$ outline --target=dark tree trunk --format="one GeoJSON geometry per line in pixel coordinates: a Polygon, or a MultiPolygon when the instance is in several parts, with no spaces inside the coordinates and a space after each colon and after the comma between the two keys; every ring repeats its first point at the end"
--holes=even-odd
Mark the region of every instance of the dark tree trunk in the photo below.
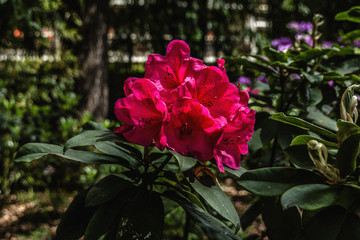
{"type": "Polygon", "coordinates": [[[79,58],[80,67],[82,71],[83,75],[77,85],[77,89],[81,97],[80,106],[81,114],[88,112],[94,116],[96,120],[104,119],[108,116],[109,102],[108,72],[107,51],[107,38],[108,22],[109,0],[86,0],[83,21],[82,32],[83,40],[80,45],[81,51],[79,58]]]}

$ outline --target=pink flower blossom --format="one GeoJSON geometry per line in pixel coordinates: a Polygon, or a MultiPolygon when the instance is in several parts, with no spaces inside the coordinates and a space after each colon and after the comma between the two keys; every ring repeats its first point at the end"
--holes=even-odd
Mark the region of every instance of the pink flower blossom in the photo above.
{"type": "Polygon", "coordinates": [[[167,138],[167,143],[169,148],[184,155],[192,154],[200,161],[204,162],[209,160],[214,156],[212,151],[220,134],[220,128],[210,114],[209,110],[205,107],[197,102],[190,99],[184,99],[176,102],[172,105],[169,121],[166,122],[164,128],[164,132],[167,138]]]}
{"type": "Polygon", "coordinates": [[[241,155],[247,153],[247,144],[254,130],[255,112],[247,107],[249,96],[248,92],[239,90],[235,85],[229,82],[225,67],[225,62],[222,58],[218,60],[218,66],[205,66],[201,60],[190,57],[190,48],[184,41],[176,40],[169,43],[165,56],[154,54],[150,55],[146,64],[144,78],[129,78],[125,81],[124,88],[125,98],[119,99],[115,105],[115,113],[118,119],[125,124],[114,131],[122,134],[128,141],[146,146],[150,145],[154,142],[157,147],[162,150],[166,147],[184,155],[192,155],[203,162],[215,159],[220,171],[224,171],[224,165],[237,169],[240,165],[241,155]]]}
{"type": "Polygon", "coordinates": [[[143,78],[139,79],[131,78],[126,81],[124,88],[127,97],[118,99],[115,105],[115,116],[125,124],[119,128],[115,129],[115,132],[120,133],[129,141],[138,144],[145,146],[151,145],[154,138],[156,146],[160,149],[164,149],[166,144],[164,139],[163,128],[163,123],[167,117],[167,106],[161,99],[156,87],[150,80],[143,78]]]}
{"type": "Polygon", "coordinates": [[[240,167],[241,155],[245,155],[248,151],[248,147],[247,143],[251,138],[253,131],[254,133],[255,115],[255,111],[245,107],[240,107],[238,114],[233,121],[228,124],[225,128],[215,147],[214,152],[214,156],[219,169],[222,172],[224,172],[224,165],[234,169],[238,169],[240,167]]]}

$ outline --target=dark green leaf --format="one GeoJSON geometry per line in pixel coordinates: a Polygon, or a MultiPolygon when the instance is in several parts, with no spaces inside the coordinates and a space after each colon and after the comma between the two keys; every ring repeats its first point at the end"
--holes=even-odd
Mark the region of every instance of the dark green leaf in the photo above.
{"type": "Polygon", "coordinates": [[[115,134],[114,132],[107,130],[87,130],[74,137],[70,139],[65,143],[64,150],[65,151],[71,148],[83,146],[88,146],[93,145],[96,143],[108,141],[122,142],[121,141],[120,137],[115,134]]]}
{"type": "Polygon", "coordinates": [[[312,109],[311,108],[307,114],[306,113],[306,118],[307,120],[311,120],[312,122],[313,123],[325,128],[333,131],[337,131],[338,129],[336,122],[336,121],[330,118],[324,114],[320,111],[315,108],[312,109]]]}
{"type": "Polygon", "coordinates": [[[226,166],[224,166],[225,172],[227,172],[238,178],[245,172],[248,171],[245,168],[241,167],[238,168],[240,169],[234,170],[236,169],[232,169],[226,166]]]}
{"type": "Polygon", "coordinates": [[[277,199],[272,198],[262,199],[263,204],[262,213],[262,217],[266,226],[268,235],[270,239],[283,240],[295,240],[301,230],[301,218],[298,209],[294,207],[284,210],[280,204],[277,199]]]}
{"type": "Polygon", "coordinates": [[[315,170],[316,168],[314,164],[309,156],[308,152],[307,145],[293,145],[295,146],[291,146],[285,149],[285,154],[289,157],[291,162],[297,166],[306,169],[311,170],[315,170]]]}
{"type": "Polygon", "coordinates": [[[360,35],[360,29],[356,29],[356,30],[351,31],[341,36],[343,42],[344,41],[351,40],[355,40],[359,39],[360,35]]]}
{"type": "Polygon", "coordinates": [[[305,107],[309,107],[314,106],[321,102],[322,98],[323,99],[321,90],[318,88],[313,87],[309,87],[302,85],[299,89],[297,93],[297,95],[299,103],[305,107]]]}
{"type": "Polygon", "coordinates": [[[337,236],[338,236],[346,216],[346,210],[339,206],[332,206],[324,209],[311,218],[304,227],[300,239],[303,240],[313,239],[320,240],[337,240],[337,236]]]}
{"type": "Polygon", "coordinates": [[[308,72],[303,72],[302,74],[304,75],[307,80],[311,83],[318,83],[322,82],[323,79],[323,75],[317,75],[306,73],[308,72]]]}
{"type": "Polygon", "coordinates": [[[86,206],[95,206],[100,205],[110,200],[114,197],[120,192],[125,189],[128,188],[132,187],[133,185],[132,183],[122,178],[121,175],[110,175],[103,178],[90,189],[86,197],[86,206]]]}
{"type": "Polygon", "coordinates": [[[255,194],[263,196],[275,196],[283,194],[284,192],[293,187],[298,185],[314,183],[319,183],[323,182],[322,178],[318,175],[310,171],[304,169],[300,169],[283,167],[270,167],[268,168],[264,168],[252,170],[249,170],[243,174],[237,182],[247,190],[255,194]]]}
{"type": "Polygon", "coordinates": [[[40,159],[47,156],[54,156],[69,160],[85,163],[95,163],[116,164],[120,162],[117,158],[97,153],[85,151],[75,150],[70,149],[64,155],[62,152],[62,147],[50,144],[36,143],[27,143],[19,150],[15,160],[17,162],[30,162],[34,160],[40,159]]]}
{"type": "Polygon", "coordinates": [[[337,143],[331,142],[318,138],[308,135],[300,135],[296,137],[292,140],[292,141],[290,146],[302,145],[306,145],[310,140],[315,140],[320,143],[322,143],[329,149],[337,149],[338,146],[337,143]]]}
{"type": "Polygon", "coordinates": [[[190,217],[193,222],[197,225],[201,227],[201,228],[210,239],[233,240],[241,240],[241,238],[235,235],[235,233],[223,223],[221,221],[202,209],[198,206],[192,202],[173,191],[169,191],[162,194],[166,197],[178,203],[186,212],[190,217]]]}
{"type": "Polygon", "coordinates": [[[77,195],[62,216],[61,220],[57,228],[55,240],[76,240],[80,238],[85,232],[85,230],[96,209],[97,208],[91,207],[85,207],[85,198],[88,192],[87,190],[77,195]]]}
{"type": "Polygon", "coordinates": [[[199,195],[217,212],[223,217],[231,222],[235,227],[237,232],[240,228],[240,220],[237,212],[232,203],[227,196],[213,179],[209,177],[204,177],[199,180],[194,177],[193,181],[189,180],[190,184],[199,195]],[[206,182],[202,182],[203,179],[206,179],[206,182]]]}
{"type": "Polygon", "coordinates": [[[353,22],[360,23],[360,6],[355,6],[348,10],[343,12],[338,13],[335,17],[335,20],[342,21],[349,21],[353,22]]]}
{"type": "Polygon", "coordinates": [[[312,48],[314,49],[310,49],[303,51],[299,52],[299,54],[295,56],[294,56],[293,60],[296,62],[308,62],[316,58],[322,57],[321,56],[326,54],[329,50],[323,50],[316,48],[312,48]]]}
{"type": "Polygon", "coordinates": [[[353,73],[357,71],[359,71],[360,67],[360,58],[359,57],[350,59],[344,61],[333,70],[339,73],[344,75],[353,73]]]}
{"type": "Polygon", "coordinates": [[[122,161],[127,163],[126,166],[131,166],[129,167],[135,168],[139,167],[141,164],[140,160],[138,159],[136,155],[121,146],[120,146],[113,142],[100,142],[94,144],[95,148],[101,152],[105,154],[113,156],[118,158],[122,161]]]}
{"type": "Polygon", "coordinates": [[[355,171],[356,167],[356,163],[359,152],[360,136],[360,134],[356,134],[347,138],[340,146],[339,150],[337,154],[336,163],[336,167],[339,169],[342,176],[346,176],[351,174],[355,171]]]}
{"type": "Polygon", "coordinates": [[[121,235],[119,239],[127,240],[136,239],[148,239],[161,240],[162,236],[164,220],[164,208],[162,200],[159,194],[155,192],[143,190],[132,196],[124,207],[124,210],[122,211],[119,231],[121,235]]]}
{"type": "Polygon", "coordinates": [[[85,232],[84,240],[96,240],[101,239],[106,236],[112,229],[118,225],[120,217],[119,215],[121,210],[122,210],[127,199],[127,195],[132,191],[128,192],[123,192],[121,198],[117,198],[111,200],[105,204],[100,206],[95,212],[88,225],[85,232]]]}
{"type": "Polygon", "coordinates": [[[278,61],[282,62],[287,63],[287,56],[284,52],[280,52],[274,49],[269,46],[263,48],[264,55],[272,62],[278,61]]]}
{"type": "Polygon", "coordinates": [[[335,188],[328,185],[322,184],[308,184],[296,186],[290,189],[283,194],[281,198],[281,203],[285,209],[286,208],[296,206],[302,209],[309,210],[316,210],[325,207],[329,206],[337,200],[338,196],[338,189],[335,188]]]}
{"type": "Polygon", "coordinates": [[[270,66],[265,65],[264,63],[259,61],[255,61],[252,59],[248,58],[248,59],[240,57],[241,58],[225,58],[226,62],[244,66],[244,68],[257,70],[263,73],[268,75],[272,75],[277,76],[278,74],[278,72],[277,72],[270,66]]]}
{"type": "Polygon", "coordinates": [[[289,116],[287,116],[283,113],[278,113],[273,115],[269,118],[271,119],[282,122],[307,130],[313,131],[313,132],[328,138],[332,140],[337,140],[336,136],[337,135],[332,132],[328,130],[308,122],[300,118],[289,116]]]}
{"type": "Polygon", "coordinates": [[[177,160],[179,165],[180,170],[182,171],[186,171],[192,168],[196,164],[197,160],[195,158],[184,156],[174,151],[170,151],[174,156],[177,160]]]}

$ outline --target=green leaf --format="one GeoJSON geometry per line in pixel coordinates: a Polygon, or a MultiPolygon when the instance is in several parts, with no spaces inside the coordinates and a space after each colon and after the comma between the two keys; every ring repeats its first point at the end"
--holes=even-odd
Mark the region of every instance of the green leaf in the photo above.
{"type": "Polygon", "coordinates": [[[269,46],[265,46],[267,47],[263,48],[264,55],[272,61],[272,62],[277,61],[283,62],[287,63],[287,56],[284,52],[280,52],[274,49],[269,46]]]}
{"type": "Polygon", "coordinates": [[[121,146],[120,146],[113,142],[110,142],[106,141],[108,142],[103,142],[95,143],[94,146],[96,149],[105,154],[110,155],[116,157],[120,160],[127,163],[128,164],[124,164],[133,168],[137,168],[142,164],[137,155],[133,153],[121,146]]]}
{"type": "Polygon", "coordinates": [[[210,239],[233,240],[241,240],[241,238],[237,236],[234,232],[218,219],[213,216],[199,207],[199,206],[185,198],[173,191],[168,191],[163,194],[163,196],[178,203],[186,212],[190,217],[193,222],[197,225],[201,227],[201,228],[210,239]]]}
{"type": "Polygon", "coordinates": [[[43,143],[27,143],[21,147],[17,153],[15,158],[14,161],[17,162],[29,162],[40,159],[50,154],[58,154],[62,155],[63,149],[62,147],[56,145],[43,143]]]}
{"type": "Polygon", "coordinates": [[[302,72],[302,73],[307,80],[311,83],[318,83],[322,82],[323,78],[323,75],[320,75],[310,74],[306,72],[302,72]]]}
{"type": "Polygon", "coordinates": [[[330,118],[324,114],[320,111],[315,108],[312,109],[311,108],[307,114],[306,113],[306,118],[307,120],[311,120],[312,122],[313,123],[320,126],[333,131],[337,131],[338,129],[336,121],[330,118]]]}
{"type": "Polygon", "coordinates": [[[334,69],[333,70],[339,73],[344,75],[349,74],[356,72],[360,69],[360,57],[358,57],[354,58],[348,59],[342,62],[334,69]]]}
{"type": "Polygon", "coordinates": [[[337,149],[338,146],[337,143],[332,142],[328,141],[318,138],[308,135],[300,135],[296,137],[292,140],[290,146],[302,145],[306,145],[310,140],[315,140],[318,142],[322,143],[329,149],[337,149]]]}
{"type": "Polygon", "coordinates": [[[267,232],[270,239],[283,240],[281,239],[291,240],[295,240],[301,230],[301,218],[299,212],[295,207],[284,210],[279,202],[277,198],[267,198],[262,200],[263,204],[262,211],[262,217],[266,226],[267,232]]]}
{"type": "Polygon", "coordinates": [[[182,171],[186,171],[194,167],[197,162],[197,160],[195,158],[184,156],[174,151],[170,151],[174,156],[178,162],[180,170],[182,171]]]}
{"type": "Polygon", "coordinates": [[[120,192],[125,189],[132,187],[133,185],[132,183],[122,178],[122,175],[118,174],[120,175],[110,175],[105,177],[95,184],[89,191],[86,197],[85,205],[88,207],[91,206],[95,206],[100,205],[110,200],[114,197],[120,192]]]}
{"type": "Polygon", "coordinates": [[[297,96],[299,103],[305,107],[309,107],[314,106],[321,102],[321,101],[323,98],[321,90],[318,88],[312,87],[308,87],[303,85],[302,87],[301,85],[297,93],[297,96]]]}
{"type": "Polygon", "coordinates": [[[284,152],[290,159],[290,161],[298,167],[310,170],[315,170],[316,168],[314,164],[309,156],[308,152],[307,145],[293,145],[295,146],[291,146],[285,149],[284,152]]]}
{"type": "Polygon", "coordinates": [[[98,130],[109,131],[109,129],[108,129],[101,124],[91,121],[86,122],[83,126],[83,129],[86,130],[98,130]]]}
{"type": "Polygon", "coordinates": [[[277,113],[273,115],[269,118],[271,119],[282,122],[301,128],[301,129],[313,131],[313,132],[328,138],[331,140],[337,141],[336,134],[328,130],[308,122],[302,119],[298,118],[297,117],[287,116],[283,113],[277,113]]]}
{"type": "Polygon", "coordinates": [[[268,75],[278,76],[278,72],[272,68],[273,67],[267,65],[262,62],[259,61],[247,60],[251,58],[248,57],[247,59],[242,57],[238,57],[240,58],[225,58],[225,60],[227,63],[231,63],[244,66],[244,68],[249,69],[253,69],[268,75]]]}
{"type": "Polygon", "coordinates": [[[119,215],[121,211],[124,207],[124,203],[125,203],[130,192],[124,192],[120,198],[113,199],[105,204],[100,206],[95,212],[88,225],[85,232],[84,240],[95,240],[102,239],[102,237],[106,237],[111,230],[111,228],[117,227],[120,219],[119,215]]]}
{"type": "Polygon", "coordinates": [[[298,55],[294,56],[293,60],[295,61],[293,62],[308,62],[316,58],[318,58],[326,54],[329,50],[325,49],[323,50],[316,48],[310,48],[312,49],[305,50],[298,53],[298,55]]]}
{"type": "Polygon", "coordinates": [[[351,40],[356,40],[360,38],[360,29],[356,29],[356,30],[351,31],[343,35],[341,35],[342,41],[351,40]]]}
{"type": "Polygon", "coordinates": [[[313,239],[320,240],[338,240],[337,236],[339,235],[341,228],[346,216],[346,210],[339,206],[332,206],[324,209],[312,217],[307,223],[304,227],[300,239],[303,240],[313,239]]]}
{"type": "Polygon", "coordinates": [[[276,196],[282,194],[289,189],[298,185],[314,183],[320,183],[324,180],[318,175],[310,171],[304,169],[300,169],[283,167],[270,167],[268,168],[262,168],[253,170],[249,170],[243,174],[237,182],[247,190],[257,195],[266,196],[276,196]]]}
{"type": "Polygon", "coordinates": [[[223,217],[231,222],[235,227],[237,232],[240,228],[240,219],[237,212],[232,203],[227,196],[213,179],[209,177],[202,177],[200,181],[196,178],[189,180],[190,184],[199,195],[217,212],[223,217]]]}
{"type": "Polygon", "coordinates": [[[227,172],[234,176],[238,178],[244,173],[247,171],[245,168],[241,167],[238,168],[240,169],[234,170],[236,169],[232,169],[226,166],[224,166],[225,172],[227,172]]]}
{"type": "Polygon", "coordinates": [[[122,233],[119,239],[127,240],[134,239],[134,235],[138,237],[135,239],[148,239],[161,240],[163,231],[164,219],[164,208],[162,200],[160,196],[157,192],[143,190],[129,198],[128,203],[124,206],[124,210],[122,211],[121,218],[122,224],[119,229],[119,233],[122,233]]]}
{"type": "Polygon", "coordinates": [[[281,199],[281,203],[284,208],[289,208],[293,206],[296,206],[303,209],[308,210],[315,210],[332,205],[336,201],[338,197],[338,189],[335,188],[328,185],[322,184],[306,184],[304,185],[300,185],[292,188],[287,191],[282,195],[281,199]]]}
{"type": "Polygon", "coordinates": [[[355,6],[348,10],[343,12],[338,13],[335,17],[335,20],[340,21],[349,21],[353,22],[360,23],[360,6],[355,6]]]}
{"type": "Polygon", "coordinates": [[[108,141],[119,142],[121,142],[121,138],[114,133],[114,132],[107,130],[87,130],[74,137],[70,139],[66,142],[64,147],[64,151],[66,151],[71,148],[83,146],[88,146],[93,145],[96,143],[108,141]]]}
{"type": "Polygon", "coordinates": [[[58,157],[69,160],[85,163],[90,163],[94,164],[98,163],[113,164],[119,164],[119,159],[105,155],[92,152],[76,150],[69,149],[64,155],[62,152],[62,147],[56,145],[40,143],[28,143],[21,147],[18,152],[15,159],[16,162],[29,162],[43,158],[47,156],[53,156],[58,157]]]}
{"type": "Polygon", "coordinates": [[[85,232],[85,230],[96,209],[97,208],[91,207],[85,207],[85,198],[89,190],[85,190],[77,195],[73,200],[70,205],[67,209],[62,216],[56,232],[55,240],[76,240],[80,238],[85,232]]]}
{"type": "Polygon", "coordinates": [[[347,138],[340,146],[336,159],[336,166],[340,171],[341,175],[344,176],[350,175],[355,171],[356,167],[356,163],[359,152],[360,140],[360,134],[356,134],[347,138]]]}

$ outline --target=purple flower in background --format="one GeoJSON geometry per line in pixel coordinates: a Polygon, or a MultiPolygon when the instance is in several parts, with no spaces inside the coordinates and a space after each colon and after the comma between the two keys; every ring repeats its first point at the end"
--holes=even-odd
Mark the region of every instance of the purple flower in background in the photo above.
{"type": "Polygon", "coordinates": [[[273,47],[279,51],[284,51],[290,48],[293,44],[293,43],[290,38],[286,37],[282,37],[277,39],[272,40],[271,45],[273,47]]]}
{"type": "Polygon", "coordinates": [[[331,81],[328,82],[328,85],[331,87],[333,87],[335,83],[332,79],[331,81]]]}
{"type": "Polygon", "coordinates": [[[328,41],[324,41],[323,43],[322,41],[322,48],[331,48],[333,46],[333,42],[328,41]]]}
{"type": "Polygon", "coordinates": [[[298,33],[311,33],[312,31],[312,23],[310,22],[306,22],[304,21],[300,22],[294,21],[292,21],[288,23],[288,27],[289,29],[294,31],[298,33]]]}
{"type": "Polygon", "coordinates": [[[241,84],[242,85],[250,85],[251,83],[251,79],[247,77],[243,76],[240,76],[237,80],[237,82],[241,84]]]}
{"type": "Polygon", "coordinates": [[[267,77],[263,75],[259,75],[258,77],[258,81],[265,83],[268,83],[268,78],[267,77]]]}
{"type": "Polygon", "coordinates": [[[353,42],[354,47],[360,47],[360,40],[357,40],[353,42]]]}
{"type": "Polygon", "coordinates": [[[296,34],[295,37],[296,40],[300,42],[303,42],[309,46],[312,46],[313,44],[313,43],[311,35],[307,34],[296,34]]]}
{"type": "Polygon", "coordinates": [[[289,75],[289,79],[292,80],[297,80],[301,79],[300,75],[296,73],[292,73],[289,75]]]}

